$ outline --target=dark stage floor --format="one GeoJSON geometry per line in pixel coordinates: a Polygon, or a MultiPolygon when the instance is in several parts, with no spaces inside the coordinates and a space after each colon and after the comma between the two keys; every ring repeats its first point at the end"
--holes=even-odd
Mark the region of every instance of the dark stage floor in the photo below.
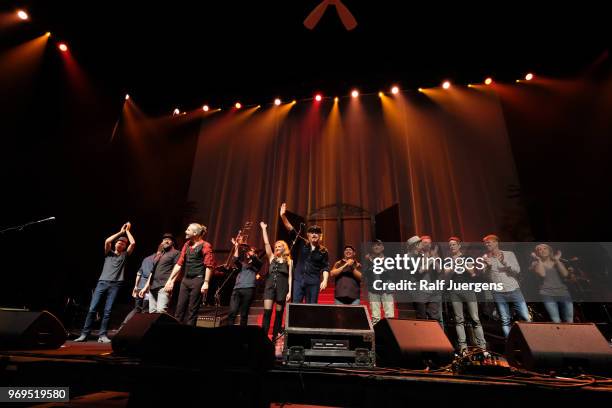
{"type": "Polygon", "coordinates": [[[5,386],[69,386],[71,398],[82,397],[74,403],[83,406],[120,406],[121,401],[130,406],[158,406],[162,403],[171,403],[175,406],[201,406],[213,401],[231,406],[269,406],[276,403],[307,404],[334,406],[403,406],[418,402],[423,403],[481,406],[514,406],[528,399],[545,399],[550,404],[562,404],[609,403],[612,399],[612,380],[582,377],[574,379],[516,374],[502,377],[458,375],[448,371],[426,371],[380,368],[372,369],[332,368],[293,368],[277,363],[273,369],[266,371],[253,371],[246,368],[208,367],[190,368],[180,364],[166,365],[145,364],[137,359],[114,356],[110,345],[91,341],[83,343],[68,342],[58,350],[0,351],[0,382],[5,386]]]}

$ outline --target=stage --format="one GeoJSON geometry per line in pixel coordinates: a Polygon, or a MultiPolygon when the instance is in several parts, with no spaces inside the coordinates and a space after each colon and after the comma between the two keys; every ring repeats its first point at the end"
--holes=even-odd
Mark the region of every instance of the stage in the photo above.
{"type": "Polygon", "coordinates": [[[1,382],[5,386],[69,386],[71,400],[106,391],[117,401],[122,401],[130,406],[157,405],[164,401],[172,402],[174,406],[200,405],[214,401],[227,406],[248,406],[267,407],[273,404],[301,404],[335,406],[397,406],[418,403],[488,406],[515,406],[526,399],[546,400],[548,404],[563,404],[608,403],[612,397],[612,381],[584,377],[577,379],[557,378],[516,373],[510,376],[496,377],[453,374],[450,370],[430,371],[419,371],[383,368],[368,369],[287,367],[279,360],[272,369],[265,371],[253,371],[248,369],[215,367],[185,368],[179,363],[172,365],[158,365],[144,364],[138,359],[113,356],[110,344],[100,344],[95,342],[75,343],[68,341],[59,350],[0,351],[1,382]]]}

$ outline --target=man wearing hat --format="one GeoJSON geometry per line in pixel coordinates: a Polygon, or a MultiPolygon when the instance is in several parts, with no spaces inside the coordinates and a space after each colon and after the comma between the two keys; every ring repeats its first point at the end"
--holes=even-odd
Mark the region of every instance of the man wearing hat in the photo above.
{"type": "Polygon", "coordinates": [[[113,304],[121,286],[124,280],[124,273],[127,256],[133,252],[135,245],[135,241],[130,231],[132,225],[128,222],[121,227],[120,231],[107,238],[104,245],[105,257],[103,269],[93,294],[84,326],[79,337],[73,341],[80,342],[85,342],[90,333],[96,316],[96,310],[104,296],[106,296],[103,316],[99,334],[98,342],[109,344],[110,340],[107,336],[107,331],[113,304]],[[114,241],[114,250],[112,245],[114,241]]]}
{"type": "Polygon", "coordinates": [[[329,264],[329,255],[327,249],[321,244],[322,228],[316,225],[310,226],[307,230],[307,239],[300,236],[286,217],[286,203],[282,203],[280,210],[280,216],[284,225],[291,235],[291,239],[295,242],[295,251],[297,262],[294,275],[293,290],[292,298],[294,303],[301,303],[304,299],[306,303],[314,304],[318,302],[318,294],[327,287],[330,269],[329,264]]]}
{"type": "Polygon", "coordinates": [[[391,282],[391,271],[386,270],[379,274],[374,273],[374,263],[376,258],[385,259],[384,252],[385,248],[382,240],[376,239],[371,245],[369,253],[365,255],[366,260],[365,265],[365,273],[366,285],[368,292],[368,299],[370,306],[372,320],[372,324],[378,323],[381,319],[381,308],[384,313],[385,318],[395,318],[395,306],[393,293],[382,290],[376,290],[373,283],[377,280],[381,280],[385,282],[391,282]]]}
{"type": "Polygon", "coordinates": [[[362,276],[361,265],[357,260],[355,248],[351,245],[345,245],[343,251],[343,258],[335,263],[333,268],[329,273],[335,280],[335,304],[359,305],[360,301],[360,285],[362,276]]]}
{"type": "Polygon", "coordinates": [[[147,291],[150,293],[149,300],[149,313],[166,313],[171,299],[171,293],[166,291],[164,288],[169,279],[173,269],[179,258],[180,252],[175,249],[175,237],[170,233],[166,233],[162,236],[162,240],[158,248],[158,252],[155,254],[153,270],[144,288],[139,292],[138,297],[143,298],[147,291]]]}

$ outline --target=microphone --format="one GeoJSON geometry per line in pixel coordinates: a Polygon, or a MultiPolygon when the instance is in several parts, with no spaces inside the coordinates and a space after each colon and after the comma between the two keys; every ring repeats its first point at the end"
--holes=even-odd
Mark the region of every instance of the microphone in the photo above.
{"type": "Polygon", "coordinates": [[[53,216],[51,217],[50,217],[36,221],[32,222],[35,223],[40,223],[54,220],[57,218],[53,216]]]}

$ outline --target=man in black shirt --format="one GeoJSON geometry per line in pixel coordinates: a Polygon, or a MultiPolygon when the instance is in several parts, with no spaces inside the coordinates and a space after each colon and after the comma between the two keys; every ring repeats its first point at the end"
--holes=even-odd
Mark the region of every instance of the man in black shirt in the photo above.
{"type": "Polygon", "coordinates": [[[174,235],[167,233],[163,235],[157,254],[155,257],[155,265],[152,273],[145,287],[139,295],[143,297],[146,292],[150,291],[149,304],[149,313],[166,313],[171,297],[171,293],[167,292],[164,288],[169,279],[173,269],[179,258],[180,252],[174,248],[174,235]]]}
{"type": "Polygon", "coordinates": [[[113,304],[120,288],[124,280],[125,263],[128,255],[131,255],[135,246],[135,241],[130,231],[132,225],[128,222],[122,226],[120,231],[107,238],[104,245],[105,257],[103,269],[92,297],[85,323],[80,336],[73,341],[80,342],[85,342],[90,333],[96,316],[96,310],[103,297],[106,296],[106,302],[104,308],[104,312],[99,334],[98,342],[109,344],[110,340],[107,336],[107,331],[113,304]],[[115,243],[113,251],[112,247],[113,240],[115,243]]]}
{"type": "Polygon", "coordinates": [[[350,245],[346,245],[343,250],[344,258],[336,262],[330,274],[335,280],[335,304],[359,305],[360,301],[360,286],[362,274],[361,269],[361,265],[356,259],[356,252],[354,247],[350,245]]]}
{"type": "Polygon", "coordinates": [[[290,233],[295,244],[294,252],[297,257],[297,263],[294,274],[293,291],[292,297],[294,303],[300,303],[304,300],[308,303],[318,303],[318,294],[327,288],[329,275],[329,255],[327,250],[321,243],[322,230],[319,226],[313,225],[307,229],[307,239],[300,236],[286,217],[286,203],[282,203],[280,211],[280,216],[283,223],[286,228],[290,233]]]}

